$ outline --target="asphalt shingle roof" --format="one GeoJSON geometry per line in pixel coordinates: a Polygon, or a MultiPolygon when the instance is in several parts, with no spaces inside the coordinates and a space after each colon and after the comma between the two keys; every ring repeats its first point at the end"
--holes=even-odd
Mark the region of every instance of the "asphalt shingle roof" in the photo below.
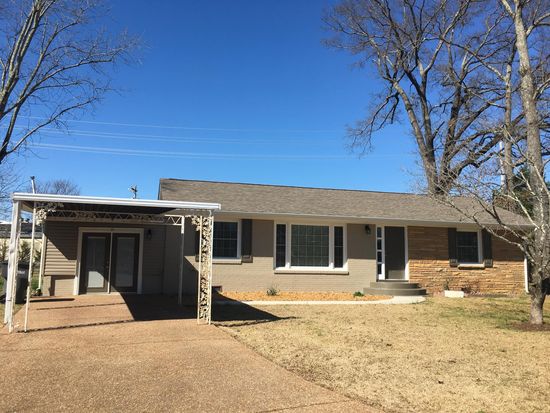
{"type": "MultiPolygon", "coordinates": [[[[221,212],[251,214],[290,215],[387,220],[395,220],[443,223],[473,223],[473,219],[469,219],[452,207],[443,204],[425,195],[406,193],[376,192],[370,191],[314,188],[287,186],[172,179],[160,179],[159,199],[168,200],[191,200],[197,202],[217,202],[221,204],[221,212]]],[[[483,217],[480,222],[489,223],[494,222],[472,198],[456,198],[456,203],[483,217]]],[[[501,216],[507,223],[527,224],[523,218],[510,212],[502,210],[501,216]]]]}

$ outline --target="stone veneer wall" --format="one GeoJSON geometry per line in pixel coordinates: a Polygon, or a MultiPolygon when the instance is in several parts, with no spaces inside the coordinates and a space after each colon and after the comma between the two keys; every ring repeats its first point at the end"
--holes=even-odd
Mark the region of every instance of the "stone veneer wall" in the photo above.
{"type": "Polygon", "coordinates": [[[449,266],[448,243],[448,228],[420,227],[408,227],[409,269],[409,281],[419,283],[431,293],[442,291],[445,280],[449,280],[450,289],[463,289],[472,293],[518,295],[524,292],[524,258],[522,252],[514,246],[496,237],[492,237],[493,267],[482,269],[460,269],[449,266]]]}

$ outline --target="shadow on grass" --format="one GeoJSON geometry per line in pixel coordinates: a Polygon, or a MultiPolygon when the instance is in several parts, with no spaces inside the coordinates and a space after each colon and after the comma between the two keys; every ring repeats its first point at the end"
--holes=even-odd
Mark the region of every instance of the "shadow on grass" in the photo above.
{"type": "MultiPolygon", "coordinates": [[[[222,300],[223,304],[217,303],[214,304],[212,314],[212,321],[216,324],[222,325],[228,327],[234,327],[252,325],[279,321],[286,319],[294,319],[297,317],[279,317],[266,311],[257,308],[243,303],[239,301],[229,299],[225,296],[222,300]]],[[[216,299],[217,295],[214,295],[214,299],[216,299]]]]}

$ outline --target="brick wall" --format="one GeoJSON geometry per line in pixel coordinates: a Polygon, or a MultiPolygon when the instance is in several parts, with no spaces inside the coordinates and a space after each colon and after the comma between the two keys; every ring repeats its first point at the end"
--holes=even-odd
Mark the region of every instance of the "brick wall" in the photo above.
{"type": "Polygon", "coordinates": [[[431,293],[442,291],[444,282],[448,280],[451,289],[463,289],[486,294],[521,294],[524,290],[524,258],[520,250],[512,245],[496,237],[492,237],[493,267],[482,269],[461,269],[450,267],[448,253],[448,228],[408,227],[409,269],[409,277],[411,282],[418,282],[431,293]]]}

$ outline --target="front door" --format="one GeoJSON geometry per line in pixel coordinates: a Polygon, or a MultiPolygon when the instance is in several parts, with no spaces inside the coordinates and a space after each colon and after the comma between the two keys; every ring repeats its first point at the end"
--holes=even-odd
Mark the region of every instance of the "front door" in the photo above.
{"type": "Polygon", "coordinates": [[[82,240],[82,253],[79,291],[81,294],[117,291],[122,292],[137,292],[139,256],[139,246],[140,238],[138,234],[120,233],[84,233],[82,240]]]}
{"type": "Polygon", "coordinates": [[[385,279],[394,280],[405,280],[405,232],[404,227],[391,227],[385,226],[385,279]]]}
{"type": "Polygon", "coordinates": [[[139,249],[139,234],[113,234],[112,237],[113,246],[112,250],[111,283],[111,289],[120,292],[137,292],[138,267],[139,249]]]}
{"type": "Polygon", "coordinates": [[[80,280],[80,286],[79,290],[81,294],[95,292],[108,292],[110,249],[111,233],[88,233],[83,235],[82,242],[82,256],[80,280]]]}

